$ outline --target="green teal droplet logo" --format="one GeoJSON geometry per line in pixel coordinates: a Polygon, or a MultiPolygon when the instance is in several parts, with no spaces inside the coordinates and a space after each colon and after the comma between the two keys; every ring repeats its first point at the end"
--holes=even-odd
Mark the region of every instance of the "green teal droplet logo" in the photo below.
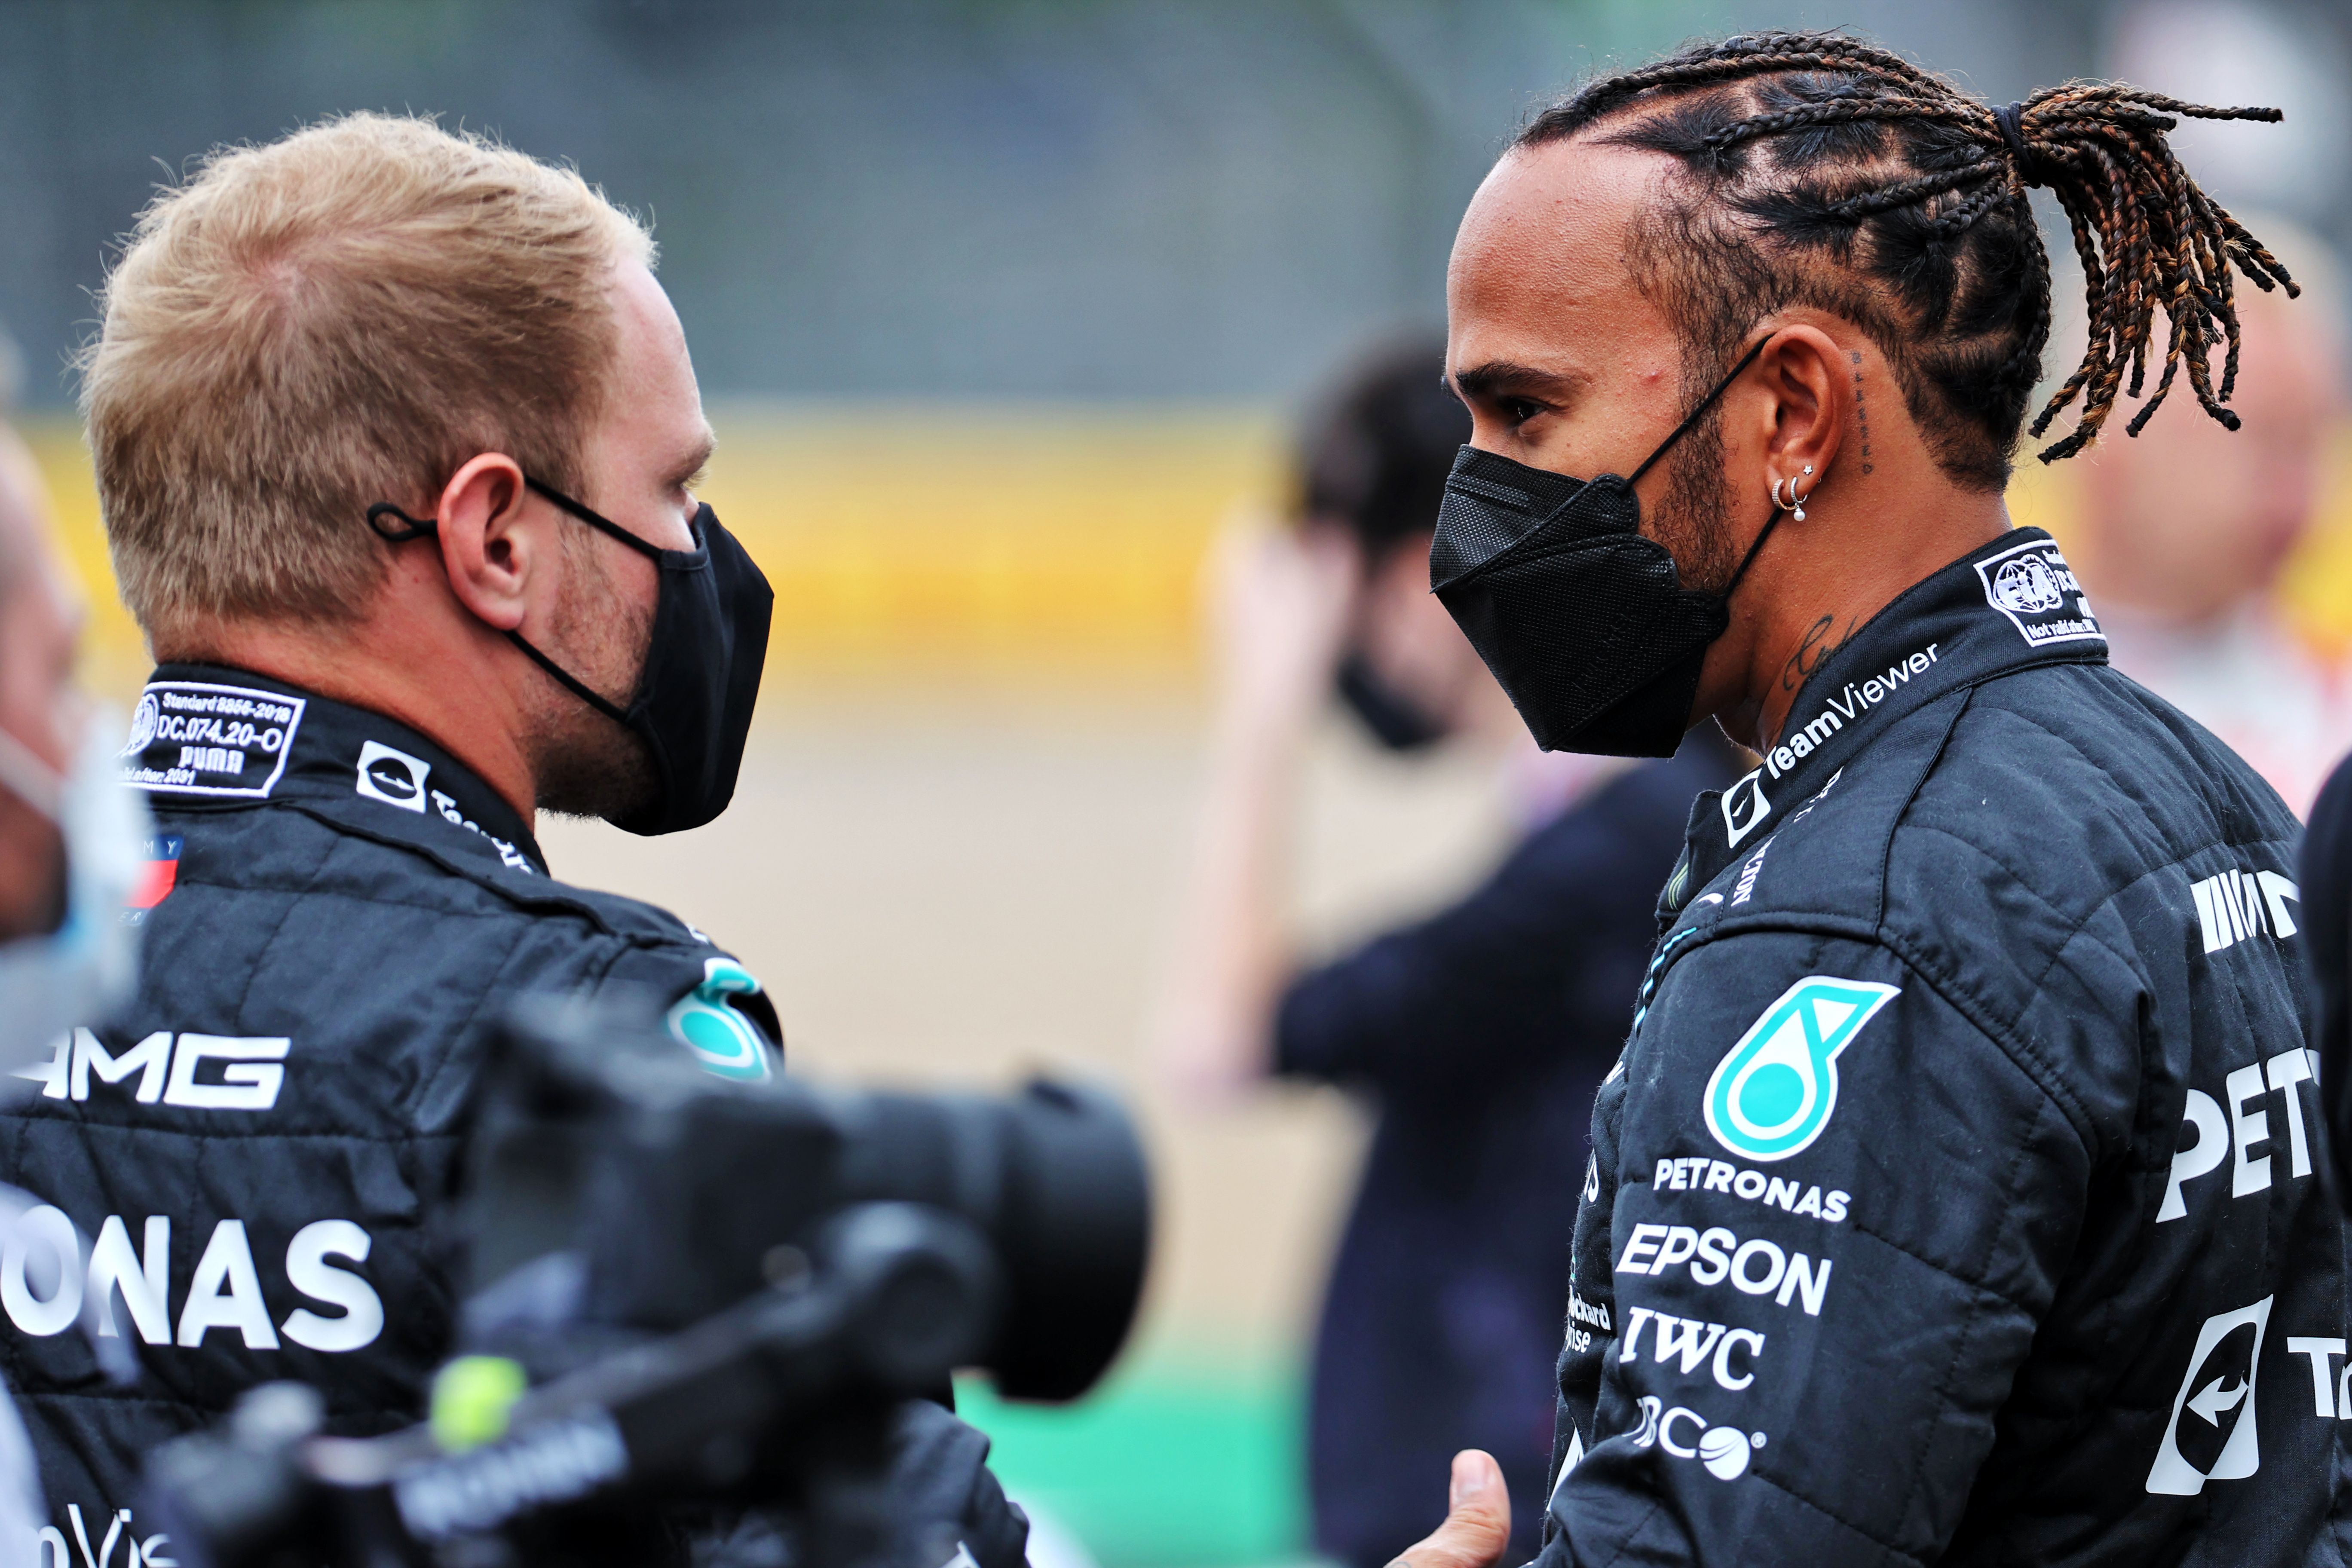
{"type": "Polygon", "coordinates": [[[1818,1138],[1833,1112],[1838,1090],[1837,1058],[1860,1030],[1901,988],[1882,984],[1817,975],[1800,980],[1765,1010],[1716,1067],[1706,1087],[1703,1110],[1709,1133],[1727,1150],[1754,1161],[1778,1161],[1801,1152],[1818,1138]]]}
{"type": "Polygon", "coordinates": [[[731,958],[714,957],[706,961],[704,980],[669,1008],[666,1020],[672,1036],[689,1049],[706,1069],[720,1077],[747,1081],[766,1080],[773,1072],[767,1043],[753,1023],[726,1001],[729,994],[755,994],[761,989],[759,982],[731,958]]]}

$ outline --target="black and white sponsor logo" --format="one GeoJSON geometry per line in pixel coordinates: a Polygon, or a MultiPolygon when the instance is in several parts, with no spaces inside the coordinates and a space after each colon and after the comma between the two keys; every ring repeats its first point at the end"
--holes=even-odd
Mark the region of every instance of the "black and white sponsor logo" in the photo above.
{"type": "Polygon", "coordinates": [[[1565,1344],[1570,1352],[1582,1353],[1591,1349],[1597,1335],[1614,1334],[1613,1318],[1608,1305],[1587,1301],[1571,1283],[1570,1289],[1565,1344]]]}
{"type": "Polygon", "coordinates": [[[1851,1200],[1850,1194],[1739,1167],[1708,1156],[1665,1158],[1656,1162],[1652,1187],[1655,1193],[1680,1192],[1717,1193],[1777,1207],[1789,1214],[1819,1218],[1831,1225],[1845,1222],[1851,1200]]]}
{"type": "Polygon", "coordinates": [[[135,1102],[203,1110],[266,1111],[274,1109],[284,1084],[291,1039],[282,1037],[228,1037],[190,1032],[154,1031],[116,1054],[94,1030],[81,1026],[58,1037],[48,1059],[15,1071],[13,1076],[41,1084],[45,1099],[88,1101],[92,1079],[118,1086],[137,1076],[130,1095],[135,1102]]]}
{"type": "MultiPolygon", "coordinates": [[[[429,791],[433,809],[446,821],[473,833],[481,837],[497,850],[504,866],[532,874],[535,870],[527,856],[523,855],[513,843],[499,838],[485,830],[476,822],[464,815],[454,797],[439,789],[429,791]]],[[[423,810],[422,804],[415,809],[423,810]]]]}
{"type": "Polygon", "coordinates": [[[68,1502],[65,1511],[79,1557],[68,1546],[66,1533],[54,1524],[40,1527],[34,1535],[33,1568],[114,1568],[118,1544],[124,1550],[120,1568],[179,1568],[178,1560],[168,1554],[172,1538],[167,1531],[156,1531],[142,1539],[134,1533],[134,1510],[94,1508],[90,1515],[107,1518],[103,1532],[93,1546],[94,1517],[87,1517],[79,1502],[68,1502]]]}
{"type": "Polygon", "coordinates": [[[2208,1480],[2242,1479],[2256,1474],[2260,1465],[2255,1386],[2264,1333],[2273,1298],[2268,1296],[2249,1307],[2211,1316],[2201,1327],[2145,1488],[2151,1494],[2186,1496],[2199,1495],[2208,1480]]]}
{"type": "Polygon", "coordinates": [[[608,1412],[592,1407],[563,1422],[530,1430],[509,1439],[405,1473],[394,1484],[395,1505],[407,1530],[420,1539],[430,1542],[490,1529],[528,1510],[579,1497],[627,1473],[629,1457],[622,1434],[608,1412]]]}
{"type": "MultiPolygon", "coordinates": [[[[1783,826],[1761,843],[1742,868],[1728,902],[1735,907],[1749,901],[1768,855],[1782,833],[1805,818],[1837,783],[1843,773],[1841,768],[1797,811],[1789,817],[1783,826]]],[[[1702,900],[1724,901],[1721,894],[1702,895],[1702,900]]]]}
{"type": "Polygon", "coordinates": [[[1678,1267],[1687,1267],[1690,1279],[1700,1286],[1712,1287],[1727,1281],[1745,1295],[1771,1297],[1783,1308],[1797,1300],[1809,1316],[1820,1316],[1834,1260],[1786,1250],[1769,1240],[1755,1238],[1743,1242],[1730,1230],[1716,1226],[1701,1231],[1690,1226],[1639,1224],[1633,1227],[1615,1272],[1660,1278],[1678,1267]]]}
{"type": "Polygon", "coordinates": [[[137,706],[122,755],[124,781],[138,788],[215,796],[267,798],[281,776],[306,704],[305,700],[255,689],[192,682],[155,682],[147,687],[137,706]]]}
{"type": "Polygon", "coordinates": [[[1720,1387],[1732,1392],[1742,1391],[1754,1383],[1753,1363],[1766,1348],[1766,1334],[1746,1328],[1677,1317],[1638,1306],[1627,1306],[1627,1330],[1620,1352],[1621,1364],[1639,1362],[1643,1326],[1654,1323],[1652,1362],[1661,1363],[1677,1363],[1684,1375],[1693,1375],[1705,1366],[1720,1387]],[[1735,1367],[1734,1352],[1745,1352],[1735,1367]]]}
{"type": "Polygon", "coordinates": [[[2294,936],[2299,929],[2286,905],[2300,900],[2299,887],[2284,875],[2265,868],[2251,873],[2234,868],[2191,883],[2190,890],[2198,914],[2205,953],[2211,954],[2268,931],[2280,940],[2294,936]]]}
{"type": "Polygon", "coordinates": [[[2104,640],[2104,636],[2077,580],[2056,545],[2045,540],[2024,542],[1975,563],[1990,605],[2010,621],[2030,646],[2038,647],[2073,641],[2104,640]]]}
{"type": "Polygon", "coordinates": [[[425,761],[372,740],[364,742],[355,770],[355,790],[359,795],[421,815],[425,811],[425,781],[432,768],[425,761]]]}
{"type": "Polygon", "coordinates": [[[289,1288],[320,1306],[338,1310],[331,1316],[302,1306],[273,1324],[244,1220],[217,1220],[173,1310],[170,1216],[146,1215],[136,1251],[122,1215],[107,1215],[91,1244],[66,1214],[46,1204],[28,1210],[10,1226],[0,1257],[0,1309],[17,1331],[36,1338],[61,1334],[82,1318],[86,1301],[94,1310],[100,1337],[123,1336],[126,1323],[146,1345],[199,1349],[212,1331],[234,1331],[247,1350],[280,1350],[282,1337],[312,1351],[337,1354],[361,1349],[377,1340],[385,1322],[382,1300],[367,1279],[331,1260],[365,1263],[373,1239],[362,1226],[345,1218],[322,1219],[300,1227],[286,1247],[282,1277],[289,1288]]]}
{"type": "Polygon", "coordinates": [[[1748,1470],[1754,1451],[1767,1446],[1763,1432],[1748,1433],[1729,1426],[1712,1426],[1696,1412],[1685,1406],[1665,1407],[1659,1397],[1644,1395],[1638,1401],[1643,1421],[1632,1439],[1636,1449],[1655,1446],[1675,1458],[1696,1458],[1711,1475],[1723,1481],[1735,1480],[1748,1470]]]}
{"type": "Polygon", "coordinates": [[[1758,769],[1723,790],[1719,804],[1726,826],[1728,845],[1735,847],[1754,832],[1770,815],[1772,805],[1761,788],[1762,769],[1758,769]]]}
{"type": "Polygon", "coordinates": [[[1892,662],[1885,670],[1870,673],[1858,681],[1848,681],[1840,691],[1828,697],[1821,710],[1803,724],[1791,724],[1781,742],[1765,754],[1761,772],[1777,781],[1840,731],[1929,670],[1939,659],[1939,644],[1930,643],[1892,662]]]}
{"type": "Polygon", "coordinates": [[[2297,1047],[2230,1072],[2223,1079],[2224,1096],[2221,1102],[2197,1089],[2186,1092],[2182,1134],[2195,1132],[2195,1141],[2173,1154],[2168,1182],[2156,1217],[2157,1224],[2182,1218],[2189,1214],[2183,1184],[2216,1172],[2226,1157],[2231,1157],[2231,1196],[2242,1198],[2271,1189],[2274,1179],[2273,1162],[2277,1145],[2264,1096],[2276,1095],[2286,1123],[2289,1179],[2309,1178],[2314,1171],[2302,1085],[2316,1096],[2316,1052],[2297,1047]],[[2266,1143],[2273,1152],[2252,1152],[2266,1143]]]}

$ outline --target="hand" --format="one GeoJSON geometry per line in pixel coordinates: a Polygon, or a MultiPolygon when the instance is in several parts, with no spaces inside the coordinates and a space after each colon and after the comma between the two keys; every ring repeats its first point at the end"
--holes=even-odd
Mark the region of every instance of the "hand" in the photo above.
{"type": "Polygon", "coordinates": [[[1352,619],[1361,571],[1360,552],[1351,535],[1330,524],[1295,528],[1278,520],[1244,512],[1227,521],[1213,548],[1207,568],[1212,634],[1222,706],[1227,717],[1250,728],[1300,729],[1328,700],[1336,668],[1352,619]]]}
{"type": "Polygon", "coordinates": [[[1492,1568],[1501,1561],[1509,1542],[1511,1512],[1507,1490],[1497,1462],[1486,1452],[1470,1448],[1457,1454],[1453,1462],[1449,1493],[1449,1514],[1439,1529],[1402,1554],[1388,1568],[1492,1568]]]}

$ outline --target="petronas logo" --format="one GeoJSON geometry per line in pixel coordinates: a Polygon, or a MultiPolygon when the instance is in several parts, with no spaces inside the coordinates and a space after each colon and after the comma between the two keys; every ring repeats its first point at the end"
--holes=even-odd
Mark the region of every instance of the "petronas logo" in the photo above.
{"type": "Polygon", "coordinates": [[[1837,1058],[1879,1009],[1900,992],[1897,986],[1814,974],[1797,982],[1763,1013],[1719,1062],[1709,1079],[1703,1107],[1709,1133],[1727,1151],[1755,1161],[1779,1161],[1810,1147],[1826,1127],[1838,1098],[1837,1058]]]}

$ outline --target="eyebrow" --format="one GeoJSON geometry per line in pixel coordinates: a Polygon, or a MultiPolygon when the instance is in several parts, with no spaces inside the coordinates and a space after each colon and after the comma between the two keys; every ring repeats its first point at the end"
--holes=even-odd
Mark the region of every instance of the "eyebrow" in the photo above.
{"type": "Polygon", "coordinates": [[[688,458],[674,468],[668,478],[668,484],[682,487],[705,470],[715,449],[716,444],[715,434],[706,429],[700,441],[688,458]]]}
{"type": "Polygon", "coordinates": [[[1580,375],[1545,371],[1507,361],[1492,361],[1454,373],[1449,379],[1457,395],[1466,400],[1495,397],[1511,392],[1528,392],[1559,395],[1582,388],[1587,378],[1580,375]]]}

